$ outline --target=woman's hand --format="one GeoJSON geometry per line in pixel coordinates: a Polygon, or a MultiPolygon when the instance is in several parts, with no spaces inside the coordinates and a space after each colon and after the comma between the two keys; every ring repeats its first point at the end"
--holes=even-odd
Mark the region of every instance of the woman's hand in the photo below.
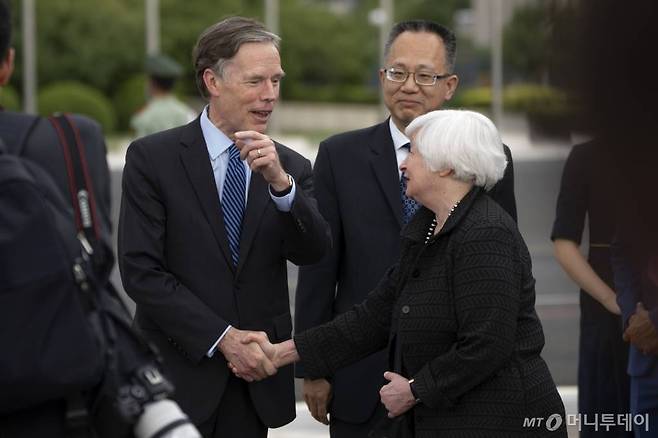
{"type": "MultiPolygon", "coordinates": [[[[272,365],[277,369],[299,360],[299,356],[294,343],[292,339],[276,344],[272,344],[264,332],[248,332],[240,341],[244,344],[253,344],[258,346],[269,360],[272,365]]],[[[246,378],[238,370],[236,366],[229,362],[228,365],[232,372],[239,378],[246,378]]]]}
{"type": "Polygon", "coordinates": [[[380,389],[380,395],[381,401],[385,406],[388,412],[388,417],[393,418],[405,413],[414,406],[416,402],[410,387],[409,380],[394,372],[386,371],[383,376],[390,382],[380,389]]]}

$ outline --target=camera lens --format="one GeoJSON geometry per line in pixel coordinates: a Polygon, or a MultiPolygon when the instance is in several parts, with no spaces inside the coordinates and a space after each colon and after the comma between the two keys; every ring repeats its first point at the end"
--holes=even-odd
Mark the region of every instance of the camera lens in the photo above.
{"type": "Polygon", "coordinates": [[[144,405],[144,411],[137,422],[134,430],[136,438],[150,438],[156,436],[163,438],[202,438],[195,426],[189,420],[176,403],[169,399],[165,399],[144,405]]]}

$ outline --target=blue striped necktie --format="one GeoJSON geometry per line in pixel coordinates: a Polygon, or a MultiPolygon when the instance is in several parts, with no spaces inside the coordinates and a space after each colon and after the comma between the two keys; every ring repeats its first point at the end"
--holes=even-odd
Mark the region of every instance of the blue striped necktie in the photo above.
{"type": "MultiPolygon", "coordinates": [[[[411,198],[406,195],[407,181],[403,173],[400,179],[401,200],[402,198],[403,223],[406,224],[408,223],[415,213],[420,207],[420,204],[412,198],[411,198]]],[[[406,148],[408,152],[410,148],[410,143],[408,143],[402,146],[402,148],[406,148]]]]}
{"type": "Polygon", "coordinates": [[[231,254],[234,266],[237,266],[239,257],[240,247],[240,237],[245,205],[246,183],[246,172],[243,163],[240,158],[238,149],[233,143],[229,148],[229,161],[224,182],[222,193],[221,206],[231,254]]]}

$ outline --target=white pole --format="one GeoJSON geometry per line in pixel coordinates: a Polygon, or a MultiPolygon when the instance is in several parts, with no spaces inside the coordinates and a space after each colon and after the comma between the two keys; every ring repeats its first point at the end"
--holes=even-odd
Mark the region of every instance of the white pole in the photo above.
{"type": "Polygon", "coordinates": [[[145,0],[145,14],[146,36],[145,34],[146,42],[146,51],[147,55],[152,55],[160,53],[160,21],[159,0],[145,0]]]}
{"type": "Polygon", "coordinates": [[[23,54],[23,95],[24,101],[23,108],[26,113],[37,114],[37,97],[36,93],[37,87],[36,54],[36,30],[35,7],[35,0],[22,0],[22,7],[23,54]]]}
{"type": "Polygon", "coordinates": [[[503,28],[502,19],[502,0],[493,0],[490,6],[494,9],[491,12],[492,26],[492,49],[491,54],[492,58],[491,62],[492,68],[491,72],[492,82],[492,115],[494,123],[501,129],[503,110],[502,91],[503,87],[502,38],[502,32],[503,28]]]}
{"type": "MultiPolygon", "coordinates": [[[[265,0],[264,6],[265,10],[265,25],[269,31],[279,35],[279,0],[265,0]]],[[[281,128],[280,119],[276,114],[283,110],[281,96],[279,96],[278,107],[278,111],[275,111],[269,123],[269,131],[275,135],[279,133],[281,128]]],[[[285,66],[283,66],[283,67],[285,71],[285,66]]]]}
{"type": "MultiPolygon", "coordinates": [[[[388,35],[393,25],[394,13],[394,9],[393,0],[380,0],[380,8],[383,12],[383,19],[380,25],[380,53],[379,57],[380,61],[380,68],[385,68],[385,59],[384,50],[388,35]]],[[[388,111],[385,105],[382,92],[380,90],[380,107],[379,111],[382,119],[383,118],[388,116],[388,111]]]]}

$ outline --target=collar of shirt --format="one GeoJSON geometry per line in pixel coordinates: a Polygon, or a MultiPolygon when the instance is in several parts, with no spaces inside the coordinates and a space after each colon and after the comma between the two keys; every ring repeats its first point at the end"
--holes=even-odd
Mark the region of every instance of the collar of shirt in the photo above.
{"type": "Polygon", "coordinates": [[[399,130],[391,118],[389,116],[389,126],[391,135],[395,149],[396,159],[398,167],[398,173],[401,178],[401,172],[399,169],[400,164],[404,161],[408,154],[408,150],[401,147],[410,142],[406,135],[399,130]]]}
{"type": "Polygon", "coordinates": [[[227,151],[229,147],[233,144],[232,140],[212,123],[208,116],[209,106],[206,106],[203,111],[200,120],[202,133],[207,146],[208,152],[212,161],[216,160],[218,156],[227,151]]]}

